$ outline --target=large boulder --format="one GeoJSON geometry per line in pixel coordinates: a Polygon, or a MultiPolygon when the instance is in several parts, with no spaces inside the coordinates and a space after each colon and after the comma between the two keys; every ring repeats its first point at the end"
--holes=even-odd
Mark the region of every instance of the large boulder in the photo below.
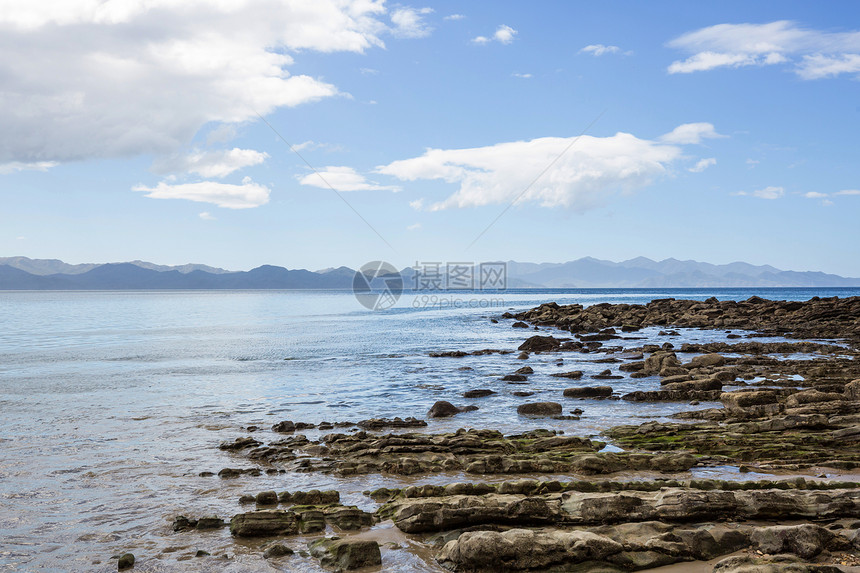
{"type": "Polygon", "coordinates": [[[522,404],[517,408],[517,413],[521,415],[542,416],[547,416],[560,415],[563,410],[562,406],[558,403],[554,402],[535,402],[522,404]]]}
{"type": "Polygon", "coordinates": [[[778,397],[776,392],[765,390],[757,391],[739,391],[723,393],[718,397],[727,409],[740,409],[758,406],[774,404],[778,403],[778,397]]]}
{"type": "Polygon", "coordinates": [[[348,570],[357,569],[362,567],[377,566],[381,565],[381,554],[378,543],[372,540],[358,539],[349,539],[325,538],[314,541],[309,544],[311,555],[319,559],[324,567],[348,570]]]}
{"type": "Polygon", "coordinates": [[[665,372],[669,375],[681,374],[686,373],[686,370],[679,372],[674,372],[673,369],[678,369],[681,365],[674,352],[666,351],[657,351],[650,355],[644,362],[642,372],[649,375],[665,372]]]}
{"type": "Polygon", "coordinates": [[[233,536],[240,537],[255,537],[296,534],[298,530],[298,523],[296,514],[290,511],[278,510],[258,510],[233,516],[230,523],[230,531],[233,536]]]}
{"type": "Polygon", "coordinates": [[[752,533],[751,540],[754,546],[765,554],[791,553],[806,559],[816,556],[824,550],[828,542],[834,537],[833,533],[824,528],[817,525],[807,523],[799,525],[763,527],[755,529],[752,533]]]}
{"type": "Polygon", "coordinates": [[[435,402],[428,412],[428,417],[433,418],[450,417],[458,413],[476,410],[479,409],[475,406],[457,407],[449,402],[442,400],[435,402]]]}
{"type": "Polygon", "coordinates": [[[715,354],[706,354],[694,357],[689,364],[685,365],[688,368],[715,367],[726,365],[726,360],[723,356],[713,353],[715,354]]]}

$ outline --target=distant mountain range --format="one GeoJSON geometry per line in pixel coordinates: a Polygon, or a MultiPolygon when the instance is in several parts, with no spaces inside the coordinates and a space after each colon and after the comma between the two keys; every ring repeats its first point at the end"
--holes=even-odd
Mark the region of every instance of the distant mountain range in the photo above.
{"type": "MultiPolygon", "coordinates": [[[[140,261],[105,264],[68,264],[58,260],[9,257],[0,259],[0,290],[161,290],[204,289],[348,289],[352,287],[355,270],[345,267],[331,268],[318,271],[296,270],[266,265],[247,271],[238,272],[201,265],[166,266],[140,261]]],[[[683,287],[860,287],[860,278],[849,278],[818,272],[785,271],[767,265],[757,266],[742,262],[721,265],[672,259],[657,261],[641,257],[621,262],[614,262],[587,257],[564,263],[533,263],[507,262],[507,288],[660,288],[683,287]]],[[[403,285],[408,288],[413,285],[414,269],[403,269],[403,285]]]]}

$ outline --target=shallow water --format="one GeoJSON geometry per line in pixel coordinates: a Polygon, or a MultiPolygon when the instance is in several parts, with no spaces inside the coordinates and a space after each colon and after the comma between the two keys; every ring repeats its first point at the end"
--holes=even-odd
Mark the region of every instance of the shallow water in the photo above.
{"type": "MultiPolygon", "coordinates": [[[[337,487],[345,502],[375,508],[362,490],[403,484],[404,480],[376,476],[342,479],[310,473],[228,479],[198,477],[200,471],[250,465],[216,448],[219,443],[243,435],[248,424],[266,428],[283,419],[318,423],[394,416],[423,418],[432,402],[443,398],[459,405],[474,403],[481,409],[442,421],[430,421],[428,432],[466,427],[493,428],[512,433],[543,426],[582,436],[596,436],[613,425],[663,418],[690,405],[561,399],[560,391],[568,386],[611,385],[618,393],[659,388],[657,378],[598,381],[589,376],[617,365],[593,363],[605,354],[534,355],[526,362],[512,354],[433,359],[427,353],[442,350],[514,349],[535,331],[510,328],[510,320],[492,324],[488,317],[554,300],[560,303],[645,302],[654,298],[747,298],[752,295],[801,301],[813,296],[851,296],[860,290],[698,290],[672,291],[520,291],[488,296],[464,292],[445,306],[422,307],[423,298],[405,295],[396,308],[386,312],[366,312],[348,292],[0,292],[0,571],[113,571],[117,564],[108,557],[128,550],[139,556],[135,571],[204,571],[319,570],[312,560],[297,556],[269,563],[259,560],[259,544],[234,543],[226,531],[174,534],[169,527],[176,514],[230,516],[239,511],[236,498],[246,492],[337,487]],[[578,422],[519,418],[514,407],[524,400],[561,400],[567,411],[579,407],[585,412],[578,422]],[[526,385],[510,385],[498,379],[526,364],[536,369],[526,385]],[[499,393],[479,400],[463,400],[462,392],[477,388],[491,388],[499,393]],[[582,381],[550,377],[549,373],[583,369],[582,381]],[[512,397],[511,391],[526,389],[536,393],[528,399],[512,397]],[[200,548],[218,557],[186,559],[200,548]]],[[[680,331],[681,337],[656,337],[657,329],[646,329],[605,345],[631,347],[648,342],[704,342],[725,340],[725,332],[680,331]]],[[[438,570],[418,552],[386,549],[384,569],[438,570]]],[[[426,476],[416,483],[462,479],[466,476],[426,476]]],[[[299,549],[300,539],[288,543],[299,549]]]]}

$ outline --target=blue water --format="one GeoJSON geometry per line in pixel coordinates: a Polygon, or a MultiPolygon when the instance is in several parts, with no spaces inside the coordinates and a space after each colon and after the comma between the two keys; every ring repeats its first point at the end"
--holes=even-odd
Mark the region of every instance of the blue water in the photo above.
{"type": "MultiPolygon", "coordinates": [[[[423,417],[435,400],[477,404],[480,410],[442,421],[430,421],[429,432],[463,427],[496,428],[508,433],[536,427],[551,427],[573,435],[596,436],[611,425],[657,419],[691,406],[680,404],[632,404],[622,401],[563,401],[562,388],[598,383],[588,377],[612,365],[591,363],[597,356],[567,353],[562,356],[534,355],[524,363],[513,354],[458,358],[430,358],[428,352],[443,350],[514,349],[534,331],[510,328],[511,321],[490,322],[508,309],[523,310],[554,299],[561,304],[611,302],[643,303],[658,297],[744,299],[754,295],[775,299],[805,300],[813,296],[856,296],[860,289],[554,289],[490,293],[458,292],[433,298],[423,293],[405,294],[391,311],[375,312],[364,309],[350,293],[325,291],[159,292],[0,292],[0,551],[0,571],[116,570],[110,555],[127,549],[148,557],[153,570],[211,570],[200,561],[177,561],[178,552],[163,551],[173,545],[189,544],[233,557],[211,571],[261,571],[257,550],[234,543],[224,531],[180,540],[169,531],[171,518],[179,513],[232,515],[237,512],[236,497],[246,491],[305,489],[330,485],[344,491],[346,501],[372,507],[362,490],[397,483],[393,478],[370,476],[348,480],[306,474],[240,479],[228,483],[196,475],[201,471],[250,465],[216,449],[217,443],[245,434],[242,428],[252,424],[265,428],[282,419],[312,422],[403,416],[423,417]],[[585,413],[580,421],[529,420],[518,417],[513,390],[535,391],[530,400],[561,400],[567,410],[580,407],[585,413]],[[527,363],[536,370],[528,385],[508,385],[498,379],[527,363]],[[476,388],[492,388],[498,394],[470,402],[461,393],[476,388]],[[582,382],[550,377],[550,372],[584,370],[582,382]]],[[[659,387],[658,379],[622,379],[609,382],[618,393],[659,387]]],[[[724,340],[723,332],[683,331],[682,341],[724,340]]],[[[648,339],[618,342],[629,347],[655,341],[657,328],[634,334],[648,339]]],[[[315,570],[311,560],[292,563],[291,570],[315,570]]],[[[436,570],[419,560],[405,569],[436,570]]]]}

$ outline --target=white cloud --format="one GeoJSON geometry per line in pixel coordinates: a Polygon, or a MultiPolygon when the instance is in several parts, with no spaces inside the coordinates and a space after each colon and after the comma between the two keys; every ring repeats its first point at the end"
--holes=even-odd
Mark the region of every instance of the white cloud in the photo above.
{"type": "Polygon", "coordinates": [[[689,168],[689,171],[697,173],[703,171],[709,167],[714,165],[717,163],[716,158],[703,158],[696,163],[693,167],[689,168]]]}
{"type": "Polygon", "coordinates": [[[735,193],[736,195],[757,197],[758,198],[772,200],[780,198],[784,195],[784,188],[780,187],[769,186],[763,189],[757,190],[749,193],[742,191],[735,193]]]}
{"type": "Polygon", "coordinates": [[[368,181],[366,177],[350,167],[342,166],[330,166],[316,172],[308,174],[300,179],[300,184],[312,186],[327,189],[331,186],[337,191],[368,191],[379,190],[398,191],[401,189],[396,186],[387,186],[368,181]]]}
{"type": "Polygon", "coordinates": [[[456,21],[464,19],[465,19],[465,15],[461,14],[452,14],[447,16],[445,16],[443,20],[456,21]]]}
{"type": "Polygon", "coordinates": [[[70,161],[89,158],[174,153],[207,124],[235,124],[251,120],[284,106],[291,107],[340,94],[336,86],[308,75],[290,75],[293,55],[305,51],[362,53],[371,48],[384,46],[381,36],[391,30],[380,19],[387,12],[382,2],[363,0],[259,0],[229,1],[128,0],[124,1],[62,0],[31,2],[5,0],[0,11],[0,75],[3,79],[0,103],[0,162],[70,161]]]}
{"type": "Polygon", "coordinates": [[[479,36],[473,39],[473,43],[482,44],[486,44],[495,41],[506,45],[512,43],[514,39],[514,37],[518,32],[510,26],[504,25],[500,25],[493,35],[491,37],[479,36]]]}
{"type": "Polygon", "coordinates": [[[668,68],[669,73],[690,73],[724,67],[732,68],[784,64],[794,64],[794,72],[803,79],[815,79],[833,77],[843,74],[860,74],[860,31],[848,32],[829,32],[803,28],[790,21],[776,21],[764,24],[722,24],[708,27],[687,33],[669,42],[669,46],[693,54],[686,59],[673,62],[668,68]]]}
{"type": "Polygon", "coordinates": [[[22,171],[46,171],[49,169],[58,165],[58,163],[53,161],[45,161],[27,162],[14,161],[3,164],[0,164],[0,175],[4,175],[22,171]]]}
{"type": "Polygon", "coordinates": [[[229,124],[222,124],[217,127],[208,133],[206,141],[210,145],[214,144],[225,143],[235,138],[238,132],[235,125],[229,124]]]}
{"type": "Polygon", "coordinates": [[[223,208],[234,209],[254,208],[265,204],[269,202],[270,189],[254,182],[246,176],[240,185],[229,184],[209,181],[173,185],[163,182],[152,188],[141,185],[135,186],[132,190],[147,193],[146,197],[161,199],[184,199],[199,202],[211,203],[223,208]]]}
{"type": "MultiPolygon", "coordinates": [[[[534,202],[547,207],[569,207],[581,212],[603,203],[606,198],[618,192],[626,192],[646,186],[667,173],[669,165],[682,156],[682,150],[679,146],[641,139],[625,132],[608,137],[583,136],[579,139],[548,137],[531,140],[502,143],[485,147],[465,149],[428,149],[422,156],[398,161],[377,168],[377,172],[393,176],[405,181],[424,180],[440,180],[459,187],[450,197],[429,206],[429,210],[436,210],[508,203],[513,201],[534,202]],[[551,165],[549,169],[530,187],[531,182],[551,165]]],[[[409,203],[415,210],[424,208],[423,199],[409,203]]]]}
{"type": "Polygon", "coordinates": [[[701,143],[702,139],[711,138],[721,138],[726,136],[718,134],[712,124],[703,122],[701,123],[693,123],[683,124],[677,127],[672,131],[661,136],[660,140],[666,143],[679,144],[697,144],[701,143]]]}
{"type": "Polygon", "coordinates": [[[217,220],[217,218],[213,216],[210,212],[206,211],[199,213],[199,218],[203,220],[211,221],[213,220],[217,220]]]}
{"type": "Polygon", "coordinates": [[[512,76],[515,77],[524,79],[528,79],[533,77],[531,73],[512,73],[512,76]]]}
{"type": "Polygon", "coordinates": [[[153,165],[153,172],[161,174],[194,173],[207,178],[215,177],[222,178],[242,168],[262,163],[270,156],[266,153],[248,149],[233,148],[229,150],[205,151],[195,151],[189,154],[157,158],[153,165]]]}
{"type": "Polygon", "coordinates": [[[424,206],[425,200],[422,198],[420,198],[409,202],[409,206],[415,210],[422,210],[424,206]]]}
{"type": "Polygon", "coordinates": [[[611,54],[620,52],[620,48],[618,46],[610,45],[596,44],[586,46],[580,50],[580,53],[588,53],[594,56],[601,56],[605,54],[611,54]]]}
{"type": "Polygon", "coordinates": [[[853,190],[842,190],[835,193],[835,195],[847,196],[848,195],[860,195],[860,190],[855,190],[851,189],[853,190]]]}
{"type": "Polygon", "coordinates": [[[746,159],[746,163],[749,167],[751,169],[755,167],[755,165],[759,164],[761,160],[755,160],[751,158],[747,158],[749,159],[746,159]]]}
{"type": "Polygon", "coordinates": [[[406,38],[419,38],[429,36],[433,29],[427,25],[423,20],[423,16],[433,13],[434,9],[430,8],[413,9],[415,8],[400,8],[393,11],[390,17],[393,25],[394,23],[393,33],[395,37],[406,38]]]}
{"type": "Polygon", "coordinates": [[[407,230],[412,231],[420,229],[422,227],[421,223],[416,223],[406,227],[407,230]]]}
{"type": "Polygon", "coordinates": [[[828,199],[826,199],[822,201],[822,206],[829,207],[834,205],[834,202],[828,199]]]}
{"type": "Polygon", "coordinates": [[[808,192],[803,195],[806,198],[815,199],[824,198],[828,197],[828,195],[824,193],[818,192],[808,192]]]}

